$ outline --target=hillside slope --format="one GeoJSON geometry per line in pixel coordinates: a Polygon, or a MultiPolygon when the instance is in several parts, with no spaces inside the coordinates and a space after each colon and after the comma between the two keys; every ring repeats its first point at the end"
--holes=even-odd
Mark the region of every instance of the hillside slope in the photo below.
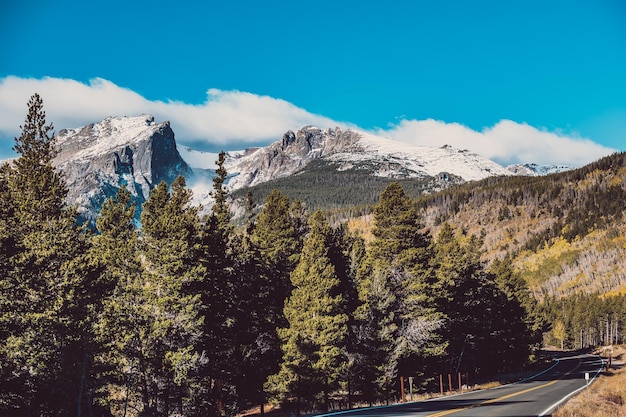
{"type": "Polygon", "coordinates": [[[546,295],[564,296],[579,292],[588,293],[606,293],[626,288],[626,234],[625,213],[626,191],[626,153],[617,153],[577,170],[541,177],[498,177],[461,185],[417,200],[425,223],[435,233],[444,221],[469,233],[484,236],[485,261],[512,255],[515,265],[523,274],[537,297],[541,298],[546,295]]]}

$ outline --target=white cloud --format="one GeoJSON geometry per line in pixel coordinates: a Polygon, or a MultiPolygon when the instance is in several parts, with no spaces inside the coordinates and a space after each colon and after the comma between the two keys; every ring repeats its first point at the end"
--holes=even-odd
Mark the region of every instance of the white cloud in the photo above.
{"type": "Polygon", "coordinates": [[[376,134],[420,146],[440,146],[447,144],[460,149],[467,149],[504,165],[519,163],[558,164],[578,167],[614,152],[615,150],[601,145],[590,140],[571,135],[541,130],[524,123],[519,123],[509,120],[502,120],[492,127],[486,128],[479,132],[458,123],[448,123],[430,119],[421,121],[411,120],[404,120],[388,129],[379,129],[376,134]]]}
{"type": "MultiPolygon", "coordinates": [[[[234,142],[237,146],[266,144],[281,137],[289,129],[295,130],[307,125],[322,127],[355,127],[307,111],[283,100],[244,92],[209,89],[205,103],[195,105],[176,101],[160,101],[148,100],[137,93],[100,78],[93,79],[87,84],[73,80],[48,77],[37,79],[10,76],[0,79],[0,139],[0,158],[13,146],[13,137],[19,135],[19,126],[23,123],[27,110],[26,105],[31,95],[36,92],[42,96],[48,120],[54,122],[56,130],[75,127],[99,121],[108,116],[137,115],[144,113],[153,114],[157,121],[170,120],[178,141],[182,143],[207,143],[206,148],[223,146],[228,151],[234,142]]],[[[561,164],[580,166],[609,154],[614,150],[577,136],[541,130],[526,124],[505,120],[479,132],[457,123],[447,123],[430,119],[426,120],[403,120],[387,129],[379,129],[372,133],[416,145],[439,146],[446,144],[462,149],[467,149],[505,165],[520,162],[533,162],[541,164],[561,164]]]]}
{"type": "Polygon", "coordinates": [[[56,129],[77,127],[99,121],[108,116],[135,115],[146,113],[153,114],[158,121],[170,120],[178,141],[204,141],[216,145],[227,145],[235,141],[240,145],[244,143],[257,144],[263,141],[280,139],[287,129],[298,129],[305,125],[314,125],[322,127],[332,127],[343,124],[309,112],[283,100],[243,92],[212,89],[207,92],[207,100],[202,104],[194,105],[176,101],[151,101],[132,91],[100,78],[92,79],[87,85],[74,80],[45,77],[41,79],[20,78],[11,76],[0,80],[0,136],[11,138],[19,134],[19,126],[23,123],[27,110],[26,105],[30,96],[36,92],[42,97],[48,121],[53,121],[56,129]]]}
{"type": "Polygon", "coordinates": [[[195,140],[208,140],[213,143],[226,144],[234,140],[247,143],[259,143],[260,141],[277,140],[289,129],[298,129],[306,125],[314,125],[326,128],[337,126],[338,123],[322,116],[312,114],[286,101],[266,96],[261,96],[244,92],[209,89],[207,101],[200,105],[191,105],[179,102],[157,103],[151,112],[163,119],[172,120],[172,126],[178,137],[195,140]]]}
{"type": "Polygon", "coordinates": [[[0,81],[0,133],[19,134],[19,127],[24,121],[27,111],[27,102],[34,93],[38,93],[42,97],[48,121],[52,121],[57,129],[76,127],[98,121],[108,116],[125,114],[135,115],[138,109],[146,109],[151,103],[133,91],[119,87],[104,79],[94,79],[87,85],[74,80],[54,78],[32,79],[28,78],[6,77],[0,81]]]}

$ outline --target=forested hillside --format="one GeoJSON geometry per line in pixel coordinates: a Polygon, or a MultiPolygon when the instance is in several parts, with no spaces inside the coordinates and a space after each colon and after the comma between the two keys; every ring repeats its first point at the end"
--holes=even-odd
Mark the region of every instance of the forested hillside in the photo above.
{"type": "Polygon", "coordinates": [[[472,379],[518,369],[531,360],[545,326],[526,284],[507,259],[485,265],[481,237],[443,223],[435,235],[425,229],[415,205],[398,182],[389,183],[372,209],[372,238],[367,242],[340,224],[333,227],[321,211],[308,212],[302,203],[273,190],[257,213],[249,199],[245,227],[233,227],[225,186],[224,153],[220,154],[213,192],[215,202],[209,215],[201,217],[181,176],[169,186],[160,182],[143,205],[140,229],[134,220],[136,208],[126,187],[102,205],[95,234],[78,224],[75,210],[66,204],[67,185],[52,165],[55,140],[38,94],[30,99],[28,115],[14,147],[20,158],[3,165],[0,171],[0,414],[26,416],[229,416],[256,404],[275,403],[287,414],[326,410],[334,404],[379,403],[398,398],[400,377],[414,376],[419,389],[433,389],[440,374],[470,374],[472,379]]]}
{"type": "Polygon", "coordinates": [[[619,153],[604,158],[580,169],[543,177],[525,177],[491,178],[475,183],[470,183],[419,199],[417,203],[427,225],[436,231],[442,222],[448,222],[459,228],[484,237],[485,259],[492,260],[508,255],[512,256],[514,266],[522,273],[536,297],[552,296],[559,297],[579,293],[608,293],[626,289],[626,224],[624,215],[626,198],[626,153],[619,153]]]}
{"type": "MultiPolygon", "coordinates": [[[[444,184],[440,192],[424,195],[424,185],[410,179],[398,181],[413,200],[425,228],[435,237],[444,225],[451,225],[463,234],[478,236],[482,243],[481,260],[489,264],[497,260],[510,262],[515,273],[523,279],[530,289],[534,299],[540,302],[537,312],[545,321],[545,342],[565,347],[583,347],[623,342],[626,311],[623,300],[626,292],[626,220],[624,211],[626,199],[626,153],[616,153],[577,170],[540,177],[496,177],[454,186],[453,182],[444,184]]],[[[267,189],[276,185],[313,206],[328,209],[327,216],[333,224],[345,224],[368,242],[374,239],[375,218],[372,214],[374,191],[383,184],[361,184],[357,174],[351,177],[335,176],[332,181],[320,171],[305,180],[293,178],[265,185],[267,189]],[[359,206],[351,206],[346,202],[353,198],[359,202],[359,206]]],[[[253,188],[262,195],[268,191],[253,188]]]]}
{"type": "MultiPolygon", "coordinates": [[[[278,189],[291,199],[302,201],[311,210],[345,209],[349,211],[355,207],[371,206],[377,202],[381,193],[390,182],[389,178],[380,177],[370,174],[371,167],[366,164],[355,163],[348,169],[339,170],[336,163],[324,160],[317,160],[307,164],[305,168],[294,175],[233,192],[232,197],[236,200],[244,200],[245,195],[250,192],[260,201],[264,201],[273,189],[278,189]]],[[[405,190],[408,196],[416,198],[426,192],[438,191],[462,183],[462,179],[453,175],[443,173],[435,177],[396,179],[405,190]]]]}
{"type": "MultiPolygon", "coordinates": [[[[537,299],[549,296],[561,297],[579,293],[617,293],[626,290],[626,225],[624,219],[624,203],[626,199],[626,153],[620,153],[609,156],[582,168],[562,173],[536,177],[528,176],[494,177],[461,185],[458,179],[444,174],[436,178],[398,180],[408,196],[414,199],[424,223],[435,235],[442,223],[449,223],[460,230],[483,237],[483,260],[490,261],[511,255],[515,268],[524,276],[537,299]]],[[[243,202],[249,192],[261,203],[274,188],[278,189],[288,197],[302,201],[310,209],[324,209],[333,224],[348,222],[365,237],[370,236],[372,225],[371,209],[390,180],[360,174],[358,165],[347,171],[332,170],[322,162],[315,162],[299,174],[234,193],[233,199],[243,202]]]]}
{"type": "MultiPolygon", "coordinates": [[[[483,243],[481,259],[488,263],[511,262],[515,274],[522,278],[538,303],[536,313],[544,325],[544,343],[566,348],[577,348],[624,343],[626,334],[626,153],[617,153],[579,169],[543,177],[497,177],[453,187],[438,193],[417,198],[415,204],[427,228],[435,235],[449,224],[467,234],[480,236],[483,243]]],[[[360,220],[351,220],[354,229],[364,231],[367,237],[371,226],[371,216],[362,216],[360,220]]]]}
{"type": "Polygon", "coordinates": [[[450,224],[466,233],[481,236],[484,244],[482,259],[488,263],[503,259],[510,260],[514,270],[527,284],[536,300],[540,302],[537,313],[545,323],[544,342],[565,348],[582,348],[623,343],[626,337],[626,153],[617,153],[579,169],[543,177],[522,177],[492,178],[451,188],[436,194],[418,198],[415,202],[426,225],[434,234],[444,225],[450,224]]]}

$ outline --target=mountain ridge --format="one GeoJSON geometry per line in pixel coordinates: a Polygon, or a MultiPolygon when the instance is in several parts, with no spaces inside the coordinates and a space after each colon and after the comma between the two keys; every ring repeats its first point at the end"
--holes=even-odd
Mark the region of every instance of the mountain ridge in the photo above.
{"type": "MultiPolygon", "coordinates": [[[[313,126],[306,126],[296,131],[288,130],[281,138],[265,147],[227,152],[225,167],[229,175],[226,185],[231,192],[301,174],[308,169],[324,176],[324,169],[348,173],[354,178],[358,174],[386,179],[415,180],[420,182],[420,192],[433,192],[461,182],[480,180],[488,177],[516,175],[511,170],[467,150],[459,150],[446,145],[438,148],[417,146],[350,129],[323,129],[313,126]],[[315,161],[323,161],[314,167],[308,165],[315,161]]],[[[65,173],[70,191],[69,200],[78,205],[81,214],[92,224],[103,201],[115,193],[122,185],[126,185],[140,207],[152,188],[163,179],[170,184],[177,175],[184,175],[194,194],[194,202],[208,209],[212,204],[211,191],[217,154],[200,152],[184,146],[178,147],[169,122],[156,122],[152,115],[145,114],[133,117],[109,117],[99,122],[76,128],[61,130],[57,138],[59,152],[53,163],[65,173]]]]}

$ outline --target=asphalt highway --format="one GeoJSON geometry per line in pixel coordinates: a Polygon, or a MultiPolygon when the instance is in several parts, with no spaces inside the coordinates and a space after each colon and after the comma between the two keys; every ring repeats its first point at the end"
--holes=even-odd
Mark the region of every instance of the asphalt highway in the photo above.
{"type": "Polygon", "coordinates": [[[559,359],[549,368],[531,378],[512,384],[505,385],[490,389],[448,396],[426,401],[405,403],[398,405],[351,410],[323,415],[330,417],[440,417],[446,416],[457,417],[548,417],[563,402],[577,393],[585,390],[587,385],[601,372],[603,363],[600,357],[589,355],[577,355],[559,359]],[[584,377],[589,374],[589,381],[584,377]]]}

